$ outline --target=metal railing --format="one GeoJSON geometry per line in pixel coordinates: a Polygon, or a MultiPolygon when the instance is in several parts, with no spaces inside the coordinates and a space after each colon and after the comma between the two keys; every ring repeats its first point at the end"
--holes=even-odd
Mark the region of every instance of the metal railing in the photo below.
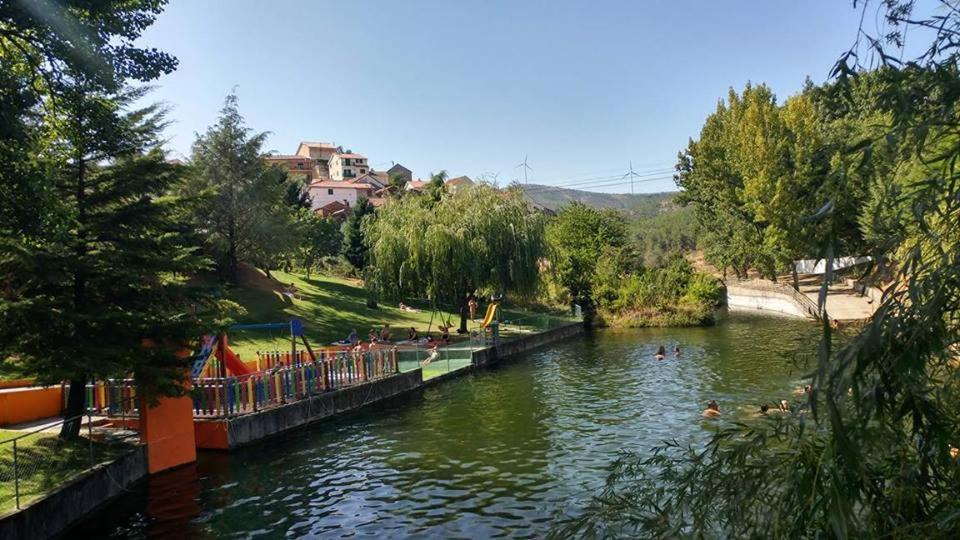
{"type": "Polygon", "coordinates": [[[817,303],[801,292],[788,285],[756,278],[746,279],[727,278],[724,283],[728,286],[736,286],[755,290],[768,291],[783,294],[792,298],[804,312],[814,319],[821,319],[821,312],[817,303]]]}
{"type": "Polygon", "coordinates": [[[345,388],[388,377],[397,373],[399,368],[397,349],[376,349],[360,352],[343,352],[310,362],[278,367],[253,374],[220,378],[194,378],[192,394],[194,417],[220,418],[246,414],[308,398],[329,391],[345,388]]]}
{"type": "MultiPolygon", "coordinates": [[[[88,408],[85,414],[43,425],[0,442],[0,516],[19,509],[25,504],[49,494],[76,477],[101,464],[116,459],[132,449],[139,436],[136,432],[95,425],[93,408],[88,408]],[[80,437],[61,439],[58,435],[64,423],[80,422],[80,437]]],[[[119,410],[130,406],[117,404],[119,410]]]]}

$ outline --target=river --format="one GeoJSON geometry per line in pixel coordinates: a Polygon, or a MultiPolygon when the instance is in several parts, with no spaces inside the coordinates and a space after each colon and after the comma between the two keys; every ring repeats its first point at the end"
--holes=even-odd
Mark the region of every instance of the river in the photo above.
{"type": "Polygon", "coordinates": [[[197,464],[153,478],[70,533],[77,537],[145,537],[154,538],[354,536],[419,537],[542,537],[559,518],[576,513],[603,483],[607,467],[622,449],[646,452],[665,438],[700,444],[722,423],[752,416],[761,403],[791,397],[804,371],[797,364],[797,351],[815,351],[819,328],[805,320],[732,313],[711,328],[604,330],[533,352],[495,368],[436,385],[416,395],[395,399],[347,416],[231,453],[202,453],[197,464]],[[717,399],[724,414],[718,421],[700,417],[708,399],[717,399]],[[681,356],[658,361],[653,356],[659,345],[681,348],[681,356]]]}

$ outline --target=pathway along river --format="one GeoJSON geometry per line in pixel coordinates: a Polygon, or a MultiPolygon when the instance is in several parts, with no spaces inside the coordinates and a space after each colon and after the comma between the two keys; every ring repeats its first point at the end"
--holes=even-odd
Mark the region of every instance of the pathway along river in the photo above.
{"type": "Polygon", "coordinates": [[[336,420],[229,454],[203,453],[197,465],[153,478],[142,488],[109,507],[72,532],[77,537],[144,536],[153,538],[355,536],[487,537],[491,536],[542,537],[561,516],[575,514],[603,482],[606,468],[622,449],[645,451],[667,437],[689,442],[704,441],[719,422],[701,418],[705,401],[716,398],[725,414],[720,422],[752,416],[761,403],[790,397],[803,371],[794,365],[796,351],[814,351],[819,329],[803,320],[732,314],[712,328],[631,330],[608,330],[541,349],[491,370],[483,371],[336,420]],[[652,356],[659,345],[681,347],[681,357],[657,361],[652,356]]]}

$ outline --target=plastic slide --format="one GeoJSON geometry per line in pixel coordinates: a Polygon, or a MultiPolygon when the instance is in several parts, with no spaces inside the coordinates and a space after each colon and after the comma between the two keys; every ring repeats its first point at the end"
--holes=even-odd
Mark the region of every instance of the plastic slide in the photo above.
{"type": "Polygon", "coordinates": [[[491,302],[487,307],[486,315],[480,325],[484,328],[488,327],[494,320],[499,306],[491,302]]]}
{"type": "Polygon", "coordinates": [[[250,374],[253,371],[247,367],[236,355],[230,348],[225,335],[221,337],[223,338],[222,348],[225,358],[220,358],[220,346],[216,350],[217,359],[224,362],[226,367],[234,376],[250,374]]]}

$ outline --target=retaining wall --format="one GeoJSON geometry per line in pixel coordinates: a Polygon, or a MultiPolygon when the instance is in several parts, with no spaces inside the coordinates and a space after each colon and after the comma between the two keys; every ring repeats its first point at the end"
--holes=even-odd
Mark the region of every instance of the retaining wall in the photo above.
{"type": "Polygon", "coordinates": [[[578,322],[524,337],[495,346],[473,352],[472,359],[473,364],[477,366],[489,365],[518,354],[584,333],[584,324],[578,322]]]}
{"type": "Polygon", "coordinates": [[[311,398],[259,412],[221,420],[195,420],[195,430],[198,448],[228,450],[247,444],[342,413],[353,410],[414,389],[422,385],[422,372],[420,368],[383,379],[356,386],[318,395],[311,398]]]}
{"type": "Polygon", "coordinates": [[[760,290],[727,285],[726,304],[732,310],[758,310],[774,312],[801,318],[808,318],[806,311],[789,295],[769,290],[760,290]]]}
{"type": "Polygon", "coordinates": [[[62,387],[58,386],[48,387],[28,387],[12,388],[0,390],[0,426],[29,422],[52,417],[59,416],[63,407],[62,387]]]}
{"type": "Polygon", "coordinates": [[[32,503],[13,514],[0,518],[0,538],[6,540],[48,538],[59,535],[76,522],[111,500],[127,492],[130,486],[147,475],[147,459],[145,446],[138,446],[129,453],[110,463],[96,467],[47,496],[32,503]]]}

